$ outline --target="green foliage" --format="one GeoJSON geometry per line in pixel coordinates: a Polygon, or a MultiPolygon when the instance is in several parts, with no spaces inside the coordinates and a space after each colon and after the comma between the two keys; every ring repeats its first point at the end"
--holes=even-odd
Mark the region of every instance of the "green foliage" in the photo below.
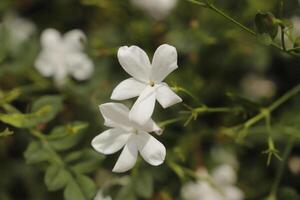
{"type": "Polygon", "coordinates": [[[61,166],[53,164],[48,167],[45,173],[45,176],[44,181],[49,191],[55,191],[64,188],[68,182],[68,181],[70,178],[70,174],[61,166]]]}
{"type": "Polygon", "coordinates": [[[66,187],[64,191],[64,196],[66,200],[72,200],[76,199],[81,200],[87,200],[92,199],[92,198],[95,194],[96,188],[94,183],[91,179],[86,176],[82,175],[75,175],[75,177],[69,179],[66,187]]]}
{"type": "Polygon", "coordinates": [[[11,131],[7,128],[1,132],[0,133],[0,139],[2,137],[6,137],[12,135],[13,133],[13,131],[11,131]]]}
{"type": "Polygon", "coordinates": [[[62,109],[63,105],[63,98],[59,96],[43,96],[35,101],[32,106],[31,110],[33,113],[37,112],[42,109],[48,108],[50,110],[46,114],[39,116],[40,123],[44,123],[48,122],[54,118],[62,109]]]}
{"type": "Polygon", "coordinates": [[[278,21],[271,12],[262,12],[255,15],[255,24],[258,32],[266,37],[268,36],[272,39],[274,39],[277,35],[279,26],[278,21]]]}
{"type": "Polygon", "coordinates": [[[26,160],[27,163],[30,164],[38,163],[40,162],[49,160],[51,157],[51,155],[49,151],[45,148],[44,144],[41,143],[43,142],[32,141],[28,146],[25,152],[24,151],[24,156],[26,160]]]}

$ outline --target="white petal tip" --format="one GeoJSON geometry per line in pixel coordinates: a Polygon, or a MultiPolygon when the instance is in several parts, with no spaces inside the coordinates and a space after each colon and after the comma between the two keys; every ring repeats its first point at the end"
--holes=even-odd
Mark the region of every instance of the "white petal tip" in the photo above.
{"type": "Polygon", "coordinates": [[[156,133],[158,135],[162,135],[162,134],[164,130],[165,129],[157,129],[159,130],[155,130],[154,133],[156,133]]]}

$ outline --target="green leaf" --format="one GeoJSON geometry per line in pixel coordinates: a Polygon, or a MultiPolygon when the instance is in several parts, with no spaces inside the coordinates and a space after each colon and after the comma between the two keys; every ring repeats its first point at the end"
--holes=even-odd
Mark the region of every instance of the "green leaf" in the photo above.
{"type": "Polygon", "coordinates": [[[0,137],[6,137],[13,134],[13,131],[10,131],[7,127],[4,131],[0,132],[0,137]]]}
{"type": "Polygon", "coordinates": [[[148,199],[152,196],[153,192],[153,179],[152,175],[148,172],[145,171],[138,174],[138,175],[134,177],[133,182],[136,193],[141,197],[148,199]]]}
{"type": "Polygon", "coordinates": [[[274,16],[272,13],[268,12],[262,12],[257,14],[256,13],[255,19],[255,23],[258,33],[262,34],[266,34],[270,36],[273,40],[275,38],[278,32],[278,28],[279,26],[278,21],[274,16]]]}
{"type": "Polygon", "coordinates": [[[69,179],[69,180],[66,187],[64,191],[64,196],[65,200],[91,200],[94,196],[96,191],[96,187],[94,183],[89,177],[82,175],[77,175],[73,178],[69,179]]]}
{"type": "Polygon", "coordinates": [[[115,199],[118,200],[135,200],[137,199],[135,195],[134,189],[133,189],[131,184],[129,184],[123,187],[122,188],[118,193],[115,199]]]}
{"type": "Polygon", "coordinates": [[[84,131],[88,126],[88,124],[84,122],[73,122],[73,123],[63,126],[59,126],[54,128],[49,135],[48,137],[47,135],[47,139],[52,140],[60,139],[66,137],[66,136],[70,136],[78,134],[84,131]]]}
{"type": "Polygon", "coordinates": [[[80,174],[89,173],[94,171],[98,168],[105,157],[105,156],[102,155],[90,149],[86,149],[86,150],[76,152],[72,152],[72,153],[66,156],[65,161],[70,163],[71,161],[71,169],[77,173],[82,173],[80,174]]]}
{"type": "Polygon", "coordinates": [[[64,126],[60,126],[55,128],[50,134],[47,138],[49,139],[49,143],[55,150],[59,151],[63,151],[71,148],[77,144],[80,140],[81,136],[80,133],[81,133],[88,127],[88,123],[79,122],[75,122],[64,126]]]}
{"type": "Polygon", "coordinates": [[[56,165],[50,165],[47,169],[46,171],[44,180],[49,191],[55,191],[63,188],[67,183],[70,177],[70,175],[63,167],[56,165]]]}
{"type": "Polygon", "coordinates": [[[36,112],[41,109],[45,107],[49,107],[51,111],[41,116],[40,117],[40,121],[44,123],[45,123],[51,120],[62,110],[63,104],[63,98],[59,96],[43,96],[34,102],[32,106],[32,112],[36,112]]]}
{"type": "Polygon", "coordinates": [[[25,157],[27,163],[30,164],[36,163],[48,160],[50,157],[50,155],[49,151],[46,150],[40,142],[31,142],[27,148],[24,154],[24,158],[25,157]]]}
{"type": "Polygon", "coordinates": [[[9,103],[11,102],[18,98],[21,94],[21,90],[19,89],[14,89],[8,92],[4,92],[0,91],[0,106],[3,106],[1,105],[9,103]]]}

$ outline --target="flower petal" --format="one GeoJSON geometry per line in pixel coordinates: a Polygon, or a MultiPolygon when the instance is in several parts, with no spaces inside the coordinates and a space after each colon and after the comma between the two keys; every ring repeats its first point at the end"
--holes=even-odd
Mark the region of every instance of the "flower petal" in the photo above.
{"type": "Polygon", "coordinates": [[[218,184],[225,185],[235,184],[237,180],[237,176],[236,172],[233,167],[227,164],[223,164],[217,167],[217,168],[213,170],[212,175],[213,178],[218,184]]]}
{"type": "Polygon", "coordinates": [[[129,109],[124,105],[120,103],[106,103],[99,106],[100,110],[101,113],[105,121],[104,124],[105,125],[109,127],[131,127],[131,122],[130,122],[128,117],[129,113],[129,109]]]}
{"type": "Polygon", "coordinates": [[[149,82],[151,66],[149,59],[146,53],[140,48],[136,46],[132,46],[128,47],[124,46],[119,48],[118,53],[118,58],[119,62],[125,71],[133,77],[138,80],[144,82],[149,82]]]}
{"type": "Polygon", "coordinates": [[[112,94],[111,97],[112,100],[123,100],[132,98],[140,95],[143,90],[145,89],[146,85],[143,83],[133,78],[130,78],[123,81],[114,89],[112,94]]]}
{"type": "Polygon", "coordinates": [[[84,54],[82,53],[75,53],[71,54],[66,57],[66,61],[68,68],[69,73],[72,74],[75,79],[79,81],[82,81],[87,79],[92,75],[94,68],[93,62],[84,54]]]}
{"type": "Polygon", "coordinates": [[[164,45],[159,46],[156,51],[153,58],[152,63],[152,75],[151,79],[152,79],[157,82],[160,82],[165,79],[165,77],[173,71],[178,68],[177,63],[177,52],[175,47],[166,44],[162,44],[164,45]]]}
{"type": "Polygon", "coordinates": [[[129,119],[134,122],[140,125],[144,125],[151,117],[154,110],[155,104],[155,99],[156,95],[155,92],[155,88],[148,85],[138,98],[131,109],[131,110],[129,113],[129,119]]]}
{"type": "Polygon", "coordinates": [[[182,100],[176,93],[171,90],[169,86],[165,83],[160,83],[156,90],[156,98],[163,108],[166,108],[171,106],[177,103],[182,102],[182,100]]]}
{"type": "Polygon", "coordinates": [[[99,152],[105,154],[112,154],[116,152],[122,148],[126,143],[131,134],[127,132],[124,130],[118,128],[114,128],[105,131],[94,138],[91,143],[94,149],[99,152]]]}
{"type": "Polygon", "coordinates": [[[145,123],[147,124],[142,125],[140,129],[138,130],[143,130],[147,132],[154,132],[158,135],[161,135],[162,133],[162,129],[151,119],[147,122],[145,123]]]}
{"type": "Polygon", "coordinates": [[[54,49],[58,47],[56,46],[61,46],[62,42],[62,38],[60,33],[55,29],[51,28],[44,30],[41,36],[41,44],[43,48],[52,48],[54,49]]]}
{"type": "Polygon", "coordinates": [[[156,166],[157,166],[163,163],[166,155],[166,150],[163,144],[161,143],[155,138],[148,133],[146,132],[138,132],[140,133],[136,136],[137,140],[137,143],[138,149],[141,155],[144,159],[146,161],[150,164],[156,166]]]}
{"type": "Polygon", "coordinates": [[[42,51],[37,58],[35,62],[35,67],[39,72],[42,75],[46,77],[48,77],[52,76],[55,72],[55,68],[52,63],[51,58],[50,58],[48,53],[44,51],[42,51]]]}
{"type": "Polygon", "coordinates": [[[77,29],[70,31],[64,34],[63,39],[64,39],[64,43],[66,46],[67,50],[69,50],[71,52],[79,52],[83,50],[86,41],[86,37],[85,35],[81,30],[77,29]]]}
{"type": "Polygon", "coordinates": [[[226,186],[223,188],[226,199],[235,200],[243,200],[244,198],[244,193],[238,188],[234,186],[228,185],[230,186],[226,186]]]}
{"type": "Polygon", "coordinates": [[[131,137],[128,141],[128,142],[125,146],[120,155],[112,171],[115,172],[120,173],[125,172],[131,169],[135,164],[137,159],[138,151],[135,141],[135,137],[131,137]]]}

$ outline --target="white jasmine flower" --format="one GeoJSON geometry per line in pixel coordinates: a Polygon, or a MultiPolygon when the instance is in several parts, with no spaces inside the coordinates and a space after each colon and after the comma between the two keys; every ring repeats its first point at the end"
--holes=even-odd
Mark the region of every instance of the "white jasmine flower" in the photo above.
{"type": "Polygon", "coordinates": [[[124,100],[139,96],[134,104],[129,114],[129,119],[139,124],[145,124],[150,119],[154,109],[156,100],[160,103],[163,108],[166,108],[182,101],[182,99],[172,91],[166,83],[162,82],[168,74],[178,68],[177,63],[177,52],[175,48],[169,45],[166,44],[159,46],[155,53],[151,64],[147,55],[143,50],[136,46],[129,47],[125,46],[121,47],[118,51],[118,58],[121,65],[126,72],[133,77],[121,82],[114,90],[111,96],[111,99],[116,100],[124,100]]]}
{"type": "Polygon", "coordinates": [[[112,154],[118,151],[123,147],[124,147],[113,169],[113,172],[123,172],[127,171],[132,168],[135,164],[139,152],[145,161],[152,165],[156,166],[162,164],[165,158],[166,152],[164,145],[159,142],[159,141],[149,134],[149,132],[155,132],[160,135],[161,130],[152,119],[149,119],[145,125],[141,126],[129,120],[129,109],[122,104],[118,103],[108,103],[100,105],[100,111],[105,121],[104,124],[112,129],[107,130],[95,137],[92,141],[92,145],[95,150],[101,153],[106,154],[112,154]]]}
{"type": "Polygon", "coordinates": [[[184,200],[240,200],[244,200],[244,194],[239,188],[234,185],[236,183],[237,179],[236,173],[230,165],[224,164],[214,169],[211,177],[207,172],[202,170],[198,172],[200,179],[195,182],[190,182],[186,184],[182,187],[181,194],[184,200]]]}
{"type": "Polygon", "coordinates": [[[134,5],[147,12],[149,15],[158,20],[163,18],[169,14],[172,9],[176,6],[177,0],[131,0],[131,3],[134,5]]]}
{"type": "Polygon", "coordinates": [[[88,79],[92,74],[94,68],[93,63],[89,57],[83,52],[84,46],[83,44],[86,38],[83,32],[79,30],[73,30],[68,32],[62,36],[57,30],[53,29],[46,29],[41,36],[41,44],[42,48],[41,52],[36,60],[35,65],[36,69],[45,77],[53,77],[57,85],[62,85],[68,75],[72,75],[75,79],[80,81],[88,79]]]}
{"type": "Polygon", "coordinates": [[[100,191],[99,189],[96,195],[93,200],[111,200],[113,199],[109,196],[104,196],[103,192],[100,188],[100,191]]]}
{"type": "Polygon", "coordinates": [[[8,13],[10,14],[5,15],[3,21],[3,25],[4,27],[7,31],[9,35],[9,43],[10,47],[13,51],[17,51],[22,44],[29,39],[36,30],[36,28],[34,24],[29,20],[24,18],[22,18],[13,13],[8,13]]]}

